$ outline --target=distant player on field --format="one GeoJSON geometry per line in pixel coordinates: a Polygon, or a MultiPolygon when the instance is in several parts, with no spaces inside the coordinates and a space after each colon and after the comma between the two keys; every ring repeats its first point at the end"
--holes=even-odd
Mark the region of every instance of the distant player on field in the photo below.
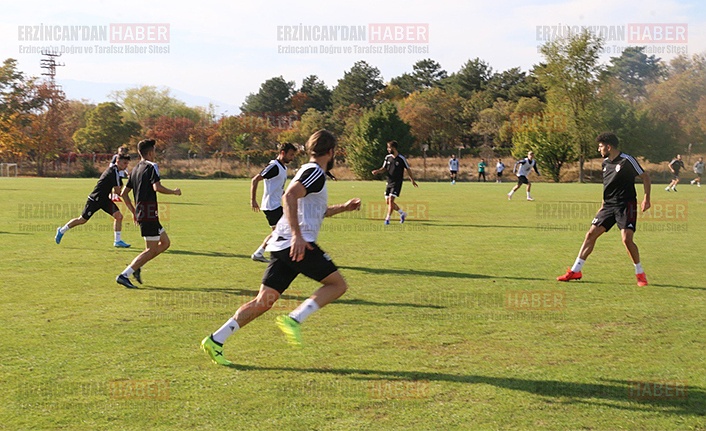
{"type": "Polygon", "coordinates": [[[484,158],[481,158],[480,162],[478,164],[478,180],[476,181],[480,182],[481,177],[483,178],[483,182],[486,182],[486,174],[485,170],[487,166],[486,162],[485,162],[484,158]]]}
{"type": "Polygon", "coordinates": [[[534,153],[530,150],[527,157],[521,160],[516,162],[513,168],[513,173],[516,173],[518,180],[517,184],[514,187],[508,194],[508,200],[510,200],[515,192],[520,188],[522,184],[526,184],[527,188],[526,194],[528,202],[534,200],[531,196],[530,192],[531,188],[531,183],[527,177],[533,168],[537,175],[541,175],[538,170],[536,161],[534,158],[534,153]]]}
{"type": "Polygon", "coordinates": [[[635,267],[637,282],[638,286],[644,286],[648,284],[645,274],[640,262],[639,250],[633,240],[637,218],[637,194],[635,188],[635,177],[642,177],[644,189],[644,197],[640,207],[643,212],[650,208],[651,181],[649,176],[632,156],[620,152],[618,148],[619,142],[617,136],[610,132],[601,133],[596,139],[599,151],[604,158],[603,165],[603,203],[586,235],[574,265],[563,275],[557,278],[558,282],[582,279],[582,268],[586,260],[593,250],[597,238],[617,224],[621,232],[622,240],[635,267]]]}
{"type": "MultiPolygon", "coordinates": [[[[121,155],[129,155],[129,148],[122,146],[117,149],[116,155],[115,153],[111,159],[109,167],[116,165],[121,155]]],[[[119,170],[120,185],[120,189],[122,189],[123,183],[123,178],[126,178],[129,174],[126,168],[122,170],[119,170]]],[[[121,202],[118,192],[111,195],[111,200],[114,202],[121,202]]]]}
{"type": "MultiPolygon", "coordinates": [[[[251,199],[251,207],[253,211],[258,212],[261,208],[265,216],[272,231],[283,214],[282,203],[282,196],[287,176],[287,169],[286,165],[293,160],[296,154],[296,147],[290,143],[285,143],[280,145],[278,157],[273,160],[258,174],[252,178],[250,191],[251,199]],[[258,205],[256,195],[259,182],[264,180],[264,190],[260,207],[258,205]]],[[[264,240],[262,244],[251,256],[253,260],[267,263],[269,261],[264,255],[266,245],[271,236],[271,232],[264,240]]]]}
{"type": "Polygon", "coordinates": [[[157,193],[181,195],[180,188],[168,189],[162,185],[157,164],[154,162],[156,153],[154,140],[143,140],[138,143],[138,151],[141,157],[140,162],[134,167],[127,183],[122,189],[121,196],[129,210],[132,212],[134,221],[140,226],[141,232],[146,244],[146,249],[138,255],[116,279],[116,282],[128,288],[136,288],[128,278],[132,275],[141,284],[141,268],[148,262],[169,248],[170,242],[168,235],[160,223],[158,213],[157,193]],[[132,189],[135,201],[134,207],[128,195],[132,189]]]}
{"type": "Polygon", "coordinates": [[[699,157],[699,158],[695,163],[693,166],[693,171],[696,175],[695,179],[691,181],[691,184],[697,184],[699,188],[700,186],[701,188],[701,178],[704,172],[704,164],[703,157],[699,157]]]}
{"type": "Polygon", "coordinates": [[[398,143],[394,140],[387,143],[387,149],[388,153],[381,168],[372,171],[372,175],[377,175],[383,172],[387,171],[387,186],[385,192],[386,202],[388,207],[385,224],[389,225],[390,218],[393,210],[400,214],[400,223],[404,223],[407,214],[395,203],[395,199],[399,197],[404,179],[404,171],[406,170],[414,187],[419,187],[414,179],[409,165],[405,157],[398,152],[398,143]]]}
{"type": "Polygon", "coordinates": [[[501,159],[498,159],[496,165],[496,182],[501,184],[502,180],[502,175],[505,168],[505,166],[501,159]]]}
{"type": "Polygon", "coordinates": [[[459,169],[459,161],[457,160],[455,155],[452,155],[450,160],[449,161],[449,168],[451,181],[452,185],[455,184],[457,178],[457,174],[459,169]]]}
{"type": "Polygon", "coordinates": [[[300,273],[321,283],[321,287],[287,316],[278,316],[277,325],[285,334],[289,343],[294,346],[301,346],[301,326],[310,315],[343,295],[347,289],[346,282],[331,259],[316,243],[323,219],[345,211],[360,210],[360,199],[352,199],[341,205],[328,206],[328,199],[325,172],[333,167],[336,141],[333,135],[325,130],[320,130],[311,135],[306,145],[306,150],[310,157],[309,163],[304,164],[290,183],[284,195],[284,216],[279,220],[267,247],[271,254],[271,259],[265,271],[257,297],[241,306],[222,327],[202,340],[201,347],[216,364],[225,365],[232,363],[223,357],[223,344],[232,334],[270,309],[300,273]]]}
{"type": "Polygon", "coordinates": [[[124,154],[119,156],[115,164],[111,164],[103,173],[88,198],[83,212],[80,217],[72,219],[63,226],[58,228],[55,237],[55,241],[58,245],[67,231],[72,228],[86,223],[94,215],[96,211],[101,210],[111,215],[114,219],[114,246],[120,248],[127,248],[131,245],[126,243],[121,239],[121,232],[123,216],[116,204],[112,201],[111,196],[119,192],[121,183],[119,173],[127,168],[130,157],[124,154]]]}
{"type": "Polygon", "coordinates": [[[672,191],[677,192],[676,187],[680,180],[679,178],[680,170],[685,168],[681,155],[677,154],[675,158],[670,162],[668,166],[673,176],[671,181],[665,189],[667,192],[672,191]]]}

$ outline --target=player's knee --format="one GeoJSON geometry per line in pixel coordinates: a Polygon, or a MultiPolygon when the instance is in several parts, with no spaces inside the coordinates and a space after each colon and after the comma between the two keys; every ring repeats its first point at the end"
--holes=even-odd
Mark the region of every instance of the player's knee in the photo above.
{"type": "Polygon", "coordinates": [[[117,221],[121,222],[123,220],[123,216],[121,212],[118,211],[113,214],[114,219],[117,221]]]}

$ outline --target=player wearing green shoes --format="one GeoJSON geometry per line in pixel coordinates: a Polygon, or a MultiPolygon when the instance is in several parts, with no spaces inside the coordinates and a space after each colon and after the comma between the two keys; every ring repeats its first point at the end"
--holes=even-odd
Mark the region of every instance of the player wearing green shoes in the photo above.
{"type": "Polygon", "coordinates": [[[277,324],[292,345],[301,346],[300,326],[309,315],[340,297],[347,289],[347,284],[330,257],[315,243],[324,217],[331,216],[342,212],[360,210],[360,199],[352,199],[343,204],[328,206],[326,174],[333,166],[336,142],[334,136],[326,130],[319,130],[310,137],[306,145],[306,150],[310,156],[310,161],[301,167],[283,195],[284,214],[277,224],[267,247],[271,254],[271,258],[263,277],[257,297],[241,306],[224,325],[201,342],[201,347],[216,364],[227,365],[232,363],[223,357],[223,344],[229,336],[270,309],[300,273],[319,282],[323,285],[291,313],[277,318],[277,324]]]}

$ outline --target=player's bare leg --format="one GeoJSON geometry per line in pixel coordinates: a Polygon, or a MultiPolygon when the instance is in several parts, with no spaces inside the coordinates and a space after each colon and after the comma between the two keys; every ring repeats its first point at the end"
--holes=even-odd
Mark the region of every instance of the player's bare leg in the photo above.
{"type": "Polygon", "coordinates": [[[114,246],[124,248],[130,247],[130,244],[123,242],[121,236],[121,232],[123,217],[122,213],[118,210],[111,215],[114,219],[113,228],[114,226],[114,246]]]}
{"type": "Polygon", "coordinates": [[[233,317],[240,327],[242,327],[246,325],[269,310],[280,297],[280,293],[276,290],[265,285],[261,285],[259,293],[255,298],[239,307],[233,317]]]}
{"type": "Polygon", "coordinates": [[[527,200],[531,201],[535,200],[531,197],[531,188],[532,184],[533,183],[529,182],[527,184],[527,190],[526,192],[527,196],[527,200]]]}
{"type": "Polygon", "coordinates": [[[621,232],[622,240],[631,259],[634,265],[638,286],[644,286],[648,285],[645,273],[640,261],[639,249],[633,240],[634,231],[629,229],[623,229],[621,232]]]}
{"type": "Polygon", "coordinates": [[[61,240],[63,236],[68,230],[72,228],[86,223],[88,220],[80,216],[80,217],[72,219],[63,226],[58,228],[57,229],[55,237],[56,244],[60,244],[61,240]]]}
{"type": "Polygon", "coordinates": [[[605,227],[592,225],[586,234],[577,258],[573,265],[564,275],[557,277],[557,281],[563,281],[578,280],[582,278],[581,270],[587,258],[589,257],[593,250],[597,239],[606,231],[605,227]]]}
{"type": "Polygon", "coordinates": [[[395,200],[395,196],[391,195],[390,195],[386,197],[386,201],[388,205],[387,212],[385,220],[385,224],[389,224],[389,222],[391,215],[393,211],[398,211],[399,213],[400,207],[396,204],[395,200]]]}
{"type": "Polygon", "coordinates": [[[345,280],[342,276],[339,271],[336,271],[322,280],[323,287],[322,285],[318,290],[314,292],[310,298],[315,301],[319,308],[323,307],[334,301],[343,295],[347,290],[347,284],[345,280]]]}

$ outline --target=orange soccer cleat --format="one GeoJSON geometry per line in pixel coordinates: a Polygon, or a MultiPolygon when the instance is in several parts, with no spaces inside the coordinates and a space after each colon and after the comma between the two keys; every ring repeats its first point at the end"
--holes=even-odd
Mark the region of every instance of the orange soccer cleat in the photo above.
{"type": "Polygon", "coordinates": [[[572,280],[579,280],[583,277],[581,271],[575,272],[574,272],[569,269],[567,269],[567,271],[564,275],[557,277],[557,281],[561,281],[566,282],[572,280]]]}

